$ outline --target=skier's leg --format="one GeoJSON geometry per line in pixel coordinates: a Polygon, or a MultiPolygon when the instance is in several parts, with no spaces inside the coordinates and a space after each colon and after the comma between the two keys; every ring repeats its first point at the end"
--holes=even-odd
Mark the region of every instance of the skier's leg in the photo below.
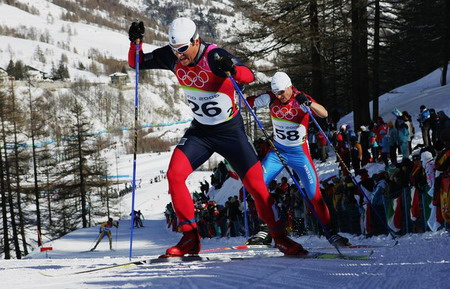
{"type": "Polygon", "coordinates": [[[195,218],[193,200],[185,182],[187,178],[192,172],[195,169],[202,164],[212,155],[212,151],[203,143],[201,139],[195,136],[195,129],[189,129],[179,143],[172,156],[167,173],[169,188],[169,193],[172,199],[172,203],[178,220],[178,224],[183,233],[183,237],[178,244],[166,250],[164,257],[177,256],[181,256],[187,254],[195,254],[199,252],[201,248],[200,239],[195,218]]]}
{"type": "Polygon", "coordinates": [[[335,228],[330,220],[330,213],[321,193],[318,175],[306,143],[303,144],[303,145],[289,154],[289,164],[299,176],[304,188],[317,216],[328,231],[327,237],[330,243],[335,243],[341,246],[345,246],[350,244],[348,239],[343,237],[337,233],[337,228],[335,228]]]}
{"type": "MultiPolygon", "coordinates": [[[[275,152],[272,149],[265,157],[262,163],[262,167],[266,186],[280,173],[283,168],[282,164],[275,152]]],[[[266,223],[260,221],[260,223],[257,233],[251,237],[247,240],[246,244],[253,245],[266,245],[272,243],[272,238],[269,232],[269,229],[266,223]]]]}
{"type": "Polygon", "coordinates": [[[296,147],[291,149],[289,153],[288,165],[297,173],[306,192],[307,197],[311,202],[321,222],[326,226],[330,223],[330,216],[328,208],[322,197],[319,184],[317,172],[307,146],[307,143],[305,143],[300,147],[296,147]]]}
{"type": "Polygon", "coordinates": [[[101,241],[104,235],[104,231],[101,231],[101,232],[96,243],[92,249],[91,250],[91,251],[95,250],[98,245],[101,241]]]}
{"type": "Polygon", "coordinates": [[[275,240],[275,246],[286,254],[295,255],[307,253],[300,244],[293,241],[287,237],[284,225],[281,220],[275,203],[273,198],[268,191],[265,183],[261,165],[254,150],[247,137],[242,127],[232,131],[228,136],[223,136],[230,144],[222,147],[217,143],[217,151],[228,160],[233,168],[239,175],[246,189],[252,196],[255,201],[255,205],[259,216],[269,227],[270,233],[275,240]]]}
{"type": "Polygon", "coordinates": [[[107,233],[109,241],[110,249],[111,251],[112,249],[112,235],[110,231],[107,232],[107,233]]]}

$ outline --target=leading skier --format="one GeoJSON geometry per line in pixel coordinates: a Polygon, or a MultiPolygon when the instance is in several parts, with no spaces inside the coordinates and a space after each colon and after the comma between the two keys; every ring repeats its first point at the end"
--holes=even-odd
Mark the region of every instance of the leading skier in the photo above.
{"type": "MultiPolygon", "coordinates": [[[[255,80],[251,70],[242,64],[240,60],[225,50],[202,40],[193,21],[187,18],[177,18],[169,25],[169,44],[156,49],[149,53],[143,53],[141,44],[139,52],[140,69],[165,69],[173,72],[182,88],[192,112],[194,119],[174,150],[167,173],[169,191],[183,236],[176,246],[168,248],[162,257],[183,256],[187,254],[197,254],[201,248],[201,243],[194,214],[194,207],[191,195],[185,183],[188,176],[206,161],[216,152],[228,160],[241,179],[245,187],[254,198],[259,217],[266,223],[278,249],[288,255],[303,255],[308,253],[302,246],[289,238],[277,212],[276,206],[265,185],[261,165],[254,150],[245,133],[243,122],[236,100],[234,87],[226,72],[230,73],[239,84],[246,84],[255,80]]],[[[129,65],[134,68],[135,64],[137,42],[142,43],[145,28],[142,22],[133,22],[129,30],[130,47],[128,57],[129,65]]]]}

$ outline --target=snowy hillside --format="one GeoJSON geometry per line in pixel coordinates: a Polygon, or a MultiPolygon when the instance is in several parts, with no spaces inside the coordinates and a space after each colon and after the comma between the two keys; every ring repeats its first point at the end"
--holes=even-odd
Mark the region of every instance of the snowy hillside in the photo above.
{"type": "MultiPolygon", "coordinates": [[[[166,43],[167,25],[175,15],[186,16],[193,15],[194,19],[200,18],[195,11],[213,11],[209,14],[210,19],[221,19],[220,24],[221,28],[209,24],[202,28],[205,35],[217,35],[218,31],[225,32],[231,17],[218,13],[222,11],[231,15],[232,6],[229,1],[200,1],[180,3],[175,6],[169,1],[159,1],[155,4],[147,1],[135,0],[120,1],[110,8],[117,8],[119,3],[129,8],[116,18],[117,11],[108,11],[98,8],[87,11],[94,1],[79,3],[79,11],[85,12],[91,19],[75,21],[76,17],[71,9],[71,1],[25,0],[16,0],[12,2],[0,1],[0,68],[5,70],[11,61],[15,62],[20,61],[26,66],[38,71],[46,77],[50,76],[53,69],[61,64],[67,67],[70,78],[63,82],[37,81],[33,83],[34,87],[33,96],[37,97],[45,92],[41,91],[46,88],[56,93],[60,98],[75,83],[83,81],[95,84],[115,102],[121,92],[130,108],[134,103],[135,72],[128,67],[127,59],[129,46],[128,27],[136,18],[145,20],[146,26],[146,37],[143,46],[144,51],[148,52],[166,43]],[[110,75],[123,70],[128,74],[128,84],[120,89],[111,85],[110,75]],[[97,22],[104,22],[110,24],[103,26],[94,22],[94,17],[97,22]]],[[[190,119],[191,115],[177,82],[172,73],[167,71],[148,71],[146,81],[140,82],[140,120],[141,124],[165,123],[190,119]]],[[[129,109],[122,123],[104,123],[98,116],[100,108],[87,104],[97,132],[112,125],[116,127],[133,124],[133,109],[129,109]]],[[[98,89],[92,89],[91,98],[99,97],[98,89]]],[[[16,81],[15,85],[20,91],[20,87],[27,84],[23,81],[16,81]]]]}

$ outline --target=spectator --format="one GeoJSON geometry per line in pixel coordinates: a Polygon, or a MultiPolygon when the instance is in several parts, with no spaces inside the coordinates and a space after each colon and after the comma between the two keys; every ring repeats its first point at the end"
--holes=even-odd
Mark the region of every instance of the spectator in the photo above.
{"type": "Polygon", "coordinates": [[[397,164],[397,150],[399,146],[398,137],[398,132],[397,128],[394,125],[392,121],[391,120],[388,124],[389,130],[389,135],[388,133],[389,140],[389,144],[390,148],[389,152],[389,156],[392,164],[397,164]]]}
{"type": "Polygon", "coordinates": [[[430,122],[430,113],[428,109],[427,109],[425,105],[421,105],[420,107],[420,111],[418,119],[417,119],[419,123],[422,133],[422,137],[424,146],[427,147],[431,145],[430,136],[431,123],[430,122]]]}
{"type": "Polygon", "coordinates": [[[434,108],[430,108],[429,110],[430,116],[429,120],[431,133],[431,142],[430,144],[435,147],[438,139],[438,126],[439,118],[434,108]]]}
{"type": "Polygon", "coordinates": [[[351,138],[350,136],[350,155],[353,169],[356,174],[360,169],[361,167],[362,153],[362,149],[361,145],[357,142],[357,138],[356,136],[352,136],[351,138]]]}
{"type": "Polygon", "coordinates": [[[323,132],[319,132],[317,136],[318,142],[320,159],[321,163],[327,162],[326,161],[328,157],[327,149],[328,147],[327,141],[325,137],[322,133],[323,132]]]}
{"type": "Polygon", "coordinates": [[[371,150],[372,160],[373,162],[377,162],[379,157],[379,143],[377,140],[377,135],[375,131],[374,130],[374,126],[369,127],[370,130],[369,135],[369,146],[371,150]],[[370,129],[371,128],[373,129],[370,129]]]}
{"type": "Polygon", "coordinates": [[[444,111],[439,111],[437,114],[438,118],[437,125],[437,139],[435,145],[435,150],[440,151],[445,148],[445,139],[447,135],[450,130],[450,120],[448,116],[446,115],[444,111]]]}
{"type": "Polygon", "coordinates": [[[376,133],[376,139],[379,144],[381,143],[382,136],[380,132],[383,130],[388,134],[389,130],[389,128],[387,124],[384,121],[382,117],[378,117],[374,128],[374,132],[376,133]]]}
{"type": "Polygon", "coordinates": [[[442,141],[445,146],[438,154],[436,158],[435,167],[436,172],[435,187],[434,197],[433,199],[434,203],[437,207],[441,216],[442,221],[444,221],[450,226],[450,128],[445,128],[447,129],[442,130],[442,141]]]}
{"type": "Polygon", "coordinates": [[[362,167],[364,167],[368,162],[369,164],[370,160],[371,155],[369,152],[369,147],[370,149],[369,143],[370,133],[365,125],[360,127],[361,130],[359,136],[359,142],[361,146],[362,152],[361,168],[362,167]]]}
{"type": "Polygon", "coordinates": [[[349,176],[350,174],[349,170],[351,165],[351,157],[349,148],[349,144],[345,141],[345,137],[344,134],[340,133],[337,136],[337,150],[336,148],[337,153],[336,158],[337,156],[337,160],[339,163],[340,171],[344,177],[349,176]]]}
{"type": "Polygon", "coordinates": [[[402,118],[405,122],[408,127],[409,133],[409,139],[408,144],[409,152],[412,152],[412,140],[414,137],[415,133],[415,129],[412,122],[412,117],[407,111],[403,111],[402,114],[402,118]]]}
{"type": "Polygon", "coordinates": [[[409,158],[410,153],[409,146],[410,136],[409,134],[410,130],[407,123],[408,121],[406,116],[402,115],[401,117],[397,118],[396,125],[397,123],[398,137],[398,141],[402,155],[403,160],[404,159],[409,158]]]}
{"type": "Polygon", "coordinates": [[[381,130],[380,133],[381,137],[382,135],[381,144],[381,158],[383,162],[385,165],[385,169],[386,169],[389,163],[388,158],[389,158],[390,148],[390,141],[389,137],[384,130],[381,130]]]}

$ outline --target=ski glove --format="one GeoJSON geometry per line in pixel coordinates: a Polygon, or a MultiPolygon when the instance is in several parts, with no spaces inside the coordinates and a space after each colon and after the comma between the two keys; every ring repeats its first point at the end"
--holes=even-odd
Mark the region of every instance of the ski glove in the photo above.
{"type": "Polygon", "coordinates": [[[309,106],[313,103],[312,102],[309,97],[308,98],[305,94],[301,93],[302,94],[299,94],[295,97],[297,101],[300,105],[304,105],[309,106]]]}
{"type": "Polygon", "coordinates": [[[140,22],[134,21],[131,25],[129,29],[129,40],[134,43],[139,39],[142,40],[144,36],[145,30],[145,28],[143,23],[141,20],[140,22]]]}
{"type": "Polygon", "coordinates": [[[220,56],[220,55],[216,53],[214,58],[215,60],[215,64],[218,69],[224,72],[230,72],[233,76],[236,72],[235,66],[231,58],[227,56],[220,56]]]}

